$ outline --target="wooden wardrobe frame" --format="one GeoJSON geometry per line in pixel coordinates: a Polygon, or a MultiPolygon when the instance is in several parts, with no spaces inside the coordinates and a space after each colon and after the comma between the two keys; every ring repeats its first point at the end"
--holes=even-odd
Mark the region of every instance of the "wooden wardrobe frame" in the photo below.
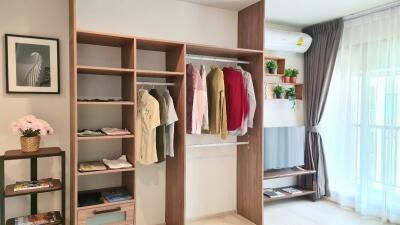
{"type": "MultiPolygon", "coordinates": [[[[214,46],[168,41],[131,36],[78,30],[76,23],[76,0],[70,0],[70,80],[71,158],[71,197],[70,202],[71,224],[77,224],[77,208],[78,176],[76,168],[78,160],[77,115],[78,104],[77,99],[77,83],[78,69],[85,73],[85,67],[77,66],[77,50],[78,36],[83,34],[93,43],[99,41],[101,45],[121,45],[121,41],[127,41],[131,47],[126,51],[122,51],[122,68],[89,67],[89,72],[110,74],[133,73],[133,79],[123,85],[132,85],[132,90],[126,95],[133,95],[134,111],[123,110],[123,123],[134,124],[132,120],[136,114],[136,83],[137,77],[161,77],[166,78],[168,82],[175,82],[177,86],[170,89],[178,113],[179,121],[176,126],[175,141],[176,157],[168,158],[166,163],[166,204],[165,219],[166,225],[185,225],[185,194],[186,104],[186,65],[185,54],[191,54],[209,56],[234,58],[249,61],[250,65],[243,65],[243,68],[252,74],[257,104],[254,120],[254,127],[249,130],[248,134],[242,137],[238,137],[238,141],[249,141],[248,145],[237,146],[237,213],[258,225],[263,225],[263,190],[262,186],[263,180],[263,95],[264,55],[264,21],[265,15],[264,0],[258,2],[238,12],[238,48],[223,48],[214,46]],[[136,67],[137,49],[155,50],[166,52],[166,71],[140,70],[136,67]]],[[[124,186],[130,186],[135,200],[135,176],[124,176],[123,180],[124,186]]],[[[123,148],[134,156],[134,144],[124,142],[123,148]]]]}

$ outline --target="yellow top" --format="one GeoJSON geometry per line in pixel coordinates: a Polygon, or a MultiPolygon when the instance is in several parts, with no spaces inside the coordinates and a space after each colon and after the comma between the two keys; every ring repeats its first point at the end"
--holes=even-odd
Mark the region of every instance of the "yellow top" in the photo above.
{"type": "Polygon", "coordinates": [[[228,134],[227,125],[227,117],[225,96],[224,77],[223,71],[216,66],[212,66],[211,70],[207,76],[207,89],[209,109],[209,126],[211,134],[220,134],[223,139],[226,139],[228,134]]]}

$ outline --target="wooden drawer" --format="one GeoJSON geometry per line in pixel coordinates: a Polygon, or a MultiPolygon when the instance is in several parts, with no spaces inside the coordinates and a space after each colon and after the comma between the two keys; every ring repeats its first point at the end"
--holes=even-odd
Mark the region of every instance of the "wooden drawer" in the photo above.
{"type": "Polygon", "coordinates": [[[78,209],[78,225],[134,225],[134,203],[127,203],[123,204],[114,204],[106,206],[94,206],[86,207],[82,209],[78,209]]]}

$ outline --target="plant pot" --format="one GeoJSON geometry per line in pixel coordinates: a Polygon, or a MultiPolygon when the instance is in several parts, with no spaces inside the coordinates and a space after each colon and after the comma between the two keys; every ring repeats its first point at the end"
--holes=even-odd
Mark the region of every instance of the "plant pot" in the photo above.
{"type": "Polygon", "coordinates": [[[275,74],[276,73],[276,69],[273,69],[267,68],[269,74],[275,74]]]}
{"type": "Polygon", "coordinates": [[[39,150],[40,140],[40,136],[36,136],[34,137],[20,137],[21,147],[21,151],[24,152],[35,152],[39,150]]]}
{"type": "Polygon", "coordinates": [[[283,83],[289,83],[290,81],[290,77],[286,76],[283,76],[282,79],[283,83]]]}
{"type": "Polygon", "coordinates": [[[279,99],[284,99],[284,94],[283,93],[281,94],[275,93],[276,98],[279,99]]]}
{"type": "Polygon", "coordinates": [[[291,83],[295,84],[297,80],[297,77],[290,77],[290,83],[291,83]]]}

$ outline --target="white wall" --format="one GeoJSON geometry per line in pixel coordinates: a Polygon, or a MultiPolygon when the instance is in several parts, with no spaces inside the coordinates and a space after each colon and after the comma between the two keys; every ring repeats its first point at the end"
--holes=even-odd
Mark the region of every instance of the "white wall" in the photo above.
{"type": "MultiPolygon", "coordinates": [[[[120,0],[116,1],[102,0],[78,0],[77,21],[79,29],[83,29],[117,33],[179,41],[214,45],[226,47],[237,47],[237,12],[209,7],[175,0],[120,0]]],[[[187,149],[186,174],[186,215],[188,219],[235,210],[236,206],[236,148],[228,147],[222,149],[187,149]]],[[[160,224],[164,222],[165,170],[164,164],[149,166],[137,166],[136,172],[137,180],[137,222],[141,225],[147,225],[160,224]]],[[[141,52],[141,59],[138,63],[144,66],[159,66],[164,63],[157,57],[153,57],[147,52],[141,52]]],[[[187,144],[198,143],[219,142],[220,138],[207,135],[199,137],[187,135],[187,144]]]]}
{"type": "MultiPolygon", "coordinates": [[[[33,1],[15,0],[0,0],[0,44],[1,48],[0,59],[0,69],[1,73],[0,86],[0,154],[2,154],[7,150],[20,148],[19,137],[11,133],[10,123],[22,116],[29,114],[33,114],[49,122],[55,130],[55,134],[51,136],[47,136],[42,139],[41,147],[59,146],[66,151],[68,165],[69,161],[69,50],[69,31],[68,0],[37,0],[33,1]],[[61,95],[19,94],[6,94],[6,80],[4,35],[5,33],[56,38],[60,38],[60,63],[61,95]]],[[[15,181],[29,180],[29,161],[23,160],[11,161],[6,163],[5,174],[7,184],[15,183],[15,181]]],[[[6,199],[6,218],[30,214],[30,208],[28,203],[29,197],[16,197],[6,199]]],[[[40,159],[38,162],[39,168],[38,172],[39,178],[52,177],[60,177],[59,160],[53,159],[40,159]]],[[[46,211],[54,209],[60,209],[59,193],[48,193],[39,195],[39,210],[46,211]]],[[[69,176],[69,168],[67,168],[67,179],[69,176]]]]}

